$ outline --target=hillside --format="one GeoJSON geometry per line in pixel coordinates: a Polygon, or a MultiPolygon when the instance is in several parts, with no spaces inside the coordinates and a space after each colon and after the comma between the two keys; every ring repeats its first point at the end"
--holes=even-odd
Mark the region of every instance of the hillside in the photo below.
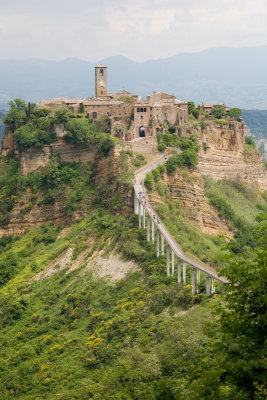
{"type": "MultiPolygon", "coordinates": [[[[154,90],[160,90],[175,94],[179,98],[201,102],[223,102],[231,106],[237,106],[241,108],[262,109],[267,108],[267,86],[262,84],[265,80],[265,73],[267,66],[267,46],[234,49],[230,48],[218,48],[206,50],[198,53],[184,53],[166,59],[152,60],[141,63],[135,62],[120,56],[113,57],[99,61],[108,66],[109,84],[109,90],[113,91],[125,88],[139,95],[146,96],[154,90]],[[253,59],[253,69],[249,66],[253,59]]],[[[96,64],[78,59],[68,59],[60,61],[46,60],[13,60],[1,60],[0,67],[0,107],[6,106],[9,100],[15,97],[26,98],[30,101],[39,101],[43,98],[52,98],[56,96],[77,97],[85,97],[93,95],[93,82],[90,78],[90,68],[91,72],[96,64]]]]}
{"type": "MultiPolygon", "coordinates": [[[[267,258],[261,241],[266,239],[266,217],[257,215],[267,210],[266,184],[267,177],[257,150],[244,145],[242,124],[210,121],[205,126],[195,119],[178,135],[169,132],[158,136],[158,141],[178,150],[145,177],[145,183],[151,203],[155,205],[161,218],[186,253],[226,274],[230,281],[225,294],[210,296],[205,293],[205,275],[201,275],[198,294],[192,295],[191,270],[187,267],[186,284],[177,284],[177,274],[166,277],[166,255],[156,256],[156,243],[148,242],[146,229],[138,228],[138,218],[133,212],[133,180],[135,171],[163,156],[157,149],[158,143],[146,139],[131,143],[123,143],[97,130],[89,120],[75,118],[65,110],[64,137],[56,138],[59,114],[44,117],[43,111],[35,110],[15,132],[8,130],[5,134],[5,144],[0,163],[0,317],[0,392],[3,399],[40,400],[60,399],[67,400],[155,400],[236,399],[249,400],[255,395],[261,400],[265,389],[262,350],[264,326],[262,301],[266,287],[262,278],[267,258]],[[33,121],[39,129],[29,130],[29,121],[33,121]],[[225,302],[230,321],[223,313],[225,302]],[[240,344],[240,328],[244,339],[240,344]],[[249,371],[250,378],[244,383],[249,371]],[[235,358],[231,354],[233,345],[235,358]]],[[[216,282],[216,290],[222,288],[216,282]]]]}
{"type": "Polygon", "coordinates": [[[249,127],[252,133],[255,138],[267,138],[267,110],[242,110],[242,117],[247,126],[249,127]]]}

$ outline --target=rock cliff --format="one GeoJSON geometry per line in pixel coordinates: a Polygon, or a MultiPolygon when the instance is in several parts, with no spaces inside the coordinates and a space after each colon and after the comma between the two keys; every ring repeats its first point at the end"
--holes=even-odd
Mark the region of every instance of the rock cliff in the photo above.
{"type": "Polygon", "coordinates": [[[239,177],[245,182],[256,185],[261,190],[267,190],[267,170],[263,164],[261,155],[259,153],[247,154],[244,150],[244,131],[242,123],[235,122],[231,122],[229,126],[222,126],[214,123],[210,124],[202,131],[199,125],[190,130],[196,132],[199,138],[202,148],[199,154],[199,160],[198,169],[201,174],[209,176],[216,180],[224,179],[231,179],[239,177]]]}
{"type": "MultiPolygon", "coordinates": [[[[168,188],[171,200],[180,204],[190,220],[198,226],[202,231],[204,233],[215,235],[222,235],[229,238],[233,237],[234,230],[230,223],[220,218],[215,208],[209,205],[208,200],[204,194],[204,182],[200,172],[196,170],[192,172],[185,170],[177,169],[174,174],[170,175],[164,172],[163,179],[168,188]]],[[[162,201],[157,192],[153,191],[150,195],[151,203],[161,203],[162,201]]]]}

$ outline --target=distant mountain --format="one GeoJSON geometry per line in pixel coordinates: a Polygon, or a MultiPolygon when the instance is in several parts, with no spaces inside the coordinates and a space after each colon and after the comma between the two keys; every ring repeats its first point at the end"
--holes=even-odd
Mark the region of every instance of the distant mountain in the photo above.
{"type": "MultiPolygon", "coordinates": [[[[179,98],[201,102],[224,102],[231,106],[254,109],[267,109],[267,81],[266,77],[267,63],[267,46],[260,46],[236,49],[230,48],[217,48],[195,53],[183,53],[169,58],[149,61],[138,63],[121,56],[115,56],[100,61],[108,66],[108,82],[109,90],[113,91],[125,88],[137,94],[145,96],[153,91],[166,91],[174,94],[179,98]]],[[[36,101],[57,96],[76,97],[86,97],[94,94],[94,63],[72,58],[60,61],[27,59],[29,60],[0,60],[0,107],[6,106],[9,100],[15,97],[21,97],[30,101],[36,101]]]]}
{"type": "Polygon", "coordinates": [[[267,110],[242,110],[242,116],[246,124],[250,129],[253,135],[254,136],[258,138],[267,138],[267,110]]]}

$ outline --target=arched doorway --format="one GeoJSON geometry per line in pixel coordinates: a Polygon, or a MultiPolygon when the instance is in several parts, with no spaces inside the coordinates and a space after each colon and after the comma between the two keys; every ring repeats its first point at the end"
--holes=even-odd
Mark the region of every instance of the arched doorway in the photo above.
{"type": "Polygon", "coordinates": [[[146,135],[146,131],[144,126],[141,126],[139,129],[139,136],[141,137],[145,137],[146,135]]]}

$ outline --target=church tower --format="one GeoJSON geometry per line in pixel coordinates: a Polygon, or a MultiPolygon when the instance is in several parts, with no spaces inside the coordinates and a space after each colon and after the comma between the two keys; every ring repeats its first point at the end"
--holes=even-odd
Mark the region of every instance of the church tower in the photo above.
{"type": "Polygon", "coordinates": [[[107,96],[107,67],[101,64],[100,64],[95,67],[95,95],[96,97],[107,96]]]}

